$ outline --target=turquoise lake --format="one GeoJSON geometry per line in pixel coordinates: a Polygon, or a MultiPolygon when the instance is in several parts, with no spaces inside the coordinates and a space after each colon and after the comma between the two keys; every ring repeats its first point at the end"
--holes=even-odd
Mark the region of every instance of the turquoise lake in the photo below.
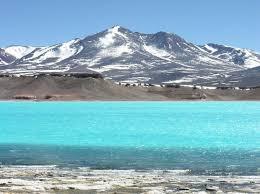
{"type": "Polygon", "coordinates": [[[5,164],[47,164],[70,165],[81,165],[99,168],[138,169],[154,168],[177,169],[193,169],[193,171],[201,171],[209,169],[220,172],[239,171],[250,174],[257,174],[260,167],[260,102],[0,102],[0,163],[5,164]]]}

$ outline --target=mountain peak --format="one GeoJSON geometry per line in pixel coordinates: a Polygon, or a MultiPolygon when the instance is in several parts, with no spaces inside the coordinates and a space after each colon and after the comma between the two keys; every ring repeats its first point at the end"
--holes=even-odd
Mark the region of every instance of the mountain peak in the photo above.
{"type": "Polygon", "coordinates": [[[123,27],[119,25],[114,25],[116,26],[113,26],[106,31],[111,32],[115,32],[115,33],[117,32],[126,33],[131,31],[129,30],[128,29],[123,27]]]}
{"type": "Polygon", "coordinates": [[[114,26],[108,29],[107,31],[110,32],[115,33],[119,32],[119,31],[121,28],[121,26],[117,25],[118,26],[114,26]]]}
{"type": "Polygon", "coordinates": [[[117,25],[110,28],[105,31],[104,31],[100,34],[98,34],[102,36],[98,37],[99,44],[97,44],[103,48],[106,48],[111,46],[113,45],[120,40],[128,40],[128,34],[130,31],[122,27],[117,25]]]}
{"type": "Polygon", "coordinates": [[[119,25],[115,25],[113,26],[109,29],[114,29],[119,30],[117,29],[123,28],[119,25]]]}

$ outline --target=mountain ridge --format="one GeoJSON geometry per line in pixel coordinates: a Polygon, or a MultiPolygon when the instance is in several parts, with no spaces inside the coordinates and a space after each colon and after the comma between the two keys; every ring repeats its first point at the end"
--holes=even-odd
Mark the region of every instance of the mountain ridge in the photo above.
{"type": "Polygon", "coordinates": [[[204,45],[197,45],[189,42],[174,33],[160,32],[153,34],[149,34],[134,32],[119,26],[115,26],[108,29],[81,39],[78,38],[62,43],[44,47],[13,46],[11,52],[10,46],[0,50],[11,58],[13,53],[15,60],[3,63],[0,62],[0,73],[26,74],[40,72],[84,72],[93,71],[101,73],[107,78],[122,82],[176,83],[189,84],[212,85],[234,85],[240,81],[230,82],[228,78],[232,76],[235,72],[247,72],[246,70],[260,66],[260,54],[249,49],[244,49],[211,43],[204,45]],[[20,47],[21,53],[18,52],[18,47],[20,47]]]}

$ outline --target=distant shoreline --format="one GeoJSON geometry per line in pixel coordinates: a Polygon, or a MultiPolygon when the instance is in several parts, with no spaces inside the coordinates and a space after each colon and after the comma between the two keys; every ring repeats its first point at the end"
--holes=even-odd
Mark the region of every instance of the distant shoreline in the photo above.
{"type": "Polygon", "coordinates": [[[58,75],[53,75],[23,76],[18,77],[14,76],[0,76],[0,100],[9,101],[260,101],[260,87],[251,87],[247,89],[237,89],[230,87],[219,87],[216,89],[198,86],[183,86],[174,84],[162,85],[157,86],[152,84],[141,85],[116,83],[112,81],[103,79],[103,78],[96,75],[93,76],[88,74],[64,76],[58,75]]]}

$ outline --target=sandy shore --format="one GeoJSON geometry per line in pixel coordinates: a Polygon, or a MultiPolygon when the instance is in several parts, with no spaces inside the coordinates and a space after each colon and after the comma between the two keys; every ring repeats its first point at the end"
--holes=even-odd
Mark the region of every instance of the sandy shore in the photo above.
{"type": "Polygon", "coordinates": [[[159,170],[146,171],[124,170],[92,170],[88,168],[58,168],[54,166],[1,166],[0,171],[0,193],[112,193],[165,193],[260,193],[260,176],[198,176],[190,175],[188,171],[182,170],[167,171],[159,170]]]}

